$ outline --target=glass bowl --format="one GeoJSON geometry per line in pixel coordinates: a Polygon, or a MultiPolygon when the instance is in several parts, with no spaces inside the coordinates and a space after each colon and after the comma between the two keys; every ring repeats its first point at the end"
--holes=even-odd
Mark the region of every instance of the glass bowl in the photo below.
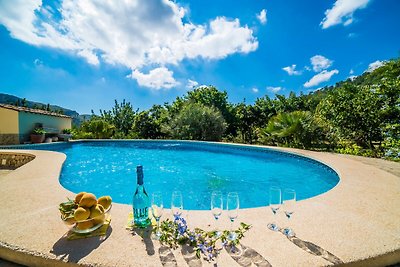
{"type": "Polygon", "coordinates": [[[76,221],[74,218],[64,219],[61,216],[61,219],[68,227],[70,231],[77,233],[83,234],[92,232],[96,230],[102,226],[108,218],[109,216],[112,205],[111,204],[109,208],[108,209],[104,211],[104,213],[96,217],[80,221],[76,221]]]}

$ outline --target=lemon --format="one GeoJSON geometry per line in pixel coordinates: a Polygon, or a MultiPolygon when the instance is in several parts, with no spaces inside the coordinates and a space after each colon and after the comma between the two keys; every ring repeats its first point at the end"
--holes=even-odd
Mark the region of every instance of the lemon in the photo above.
{"type": "Polygon", "coordinates": [[[82,192],[78,193],[75,197],[75,203],[79,204],[80,201],[83,195],[87,193],[85,192],[82,192]]]}
{"type": "Polygon", "coordinates": [[[110,206],[112,202],[112,198],[109,196],[103,196],[98,199],[97,203],[103,206],[106,211],[110,206]]]}
{"type": "Polygon", "coordinates": [[[79,207],[75,210],[74,215],[74,219],[77,221],[82,221],[88,219],[90,215],[90,210],[88,209],[86,209],[82,207],[79,207]]]}
{"type": "Polygon", "coordinates": [[[96,204],[97,202],[97,200],[94,194],[90,193],[84,193],[81,199],[80,198],[79,206],[87,208],[89,208],[96,204]]]}

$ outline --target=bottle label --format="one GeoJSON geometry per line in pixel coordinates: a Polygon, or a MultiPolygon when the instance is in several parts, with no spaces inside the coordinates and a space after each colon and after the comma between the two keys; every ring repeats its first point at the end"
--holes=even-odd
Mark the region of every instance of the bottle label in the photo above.
{"type": "Polygon", "coordinates": [[[146,207],[144,208],[134,209],[134,218],[146,218],[147,220],[148,216],[148,207],[146,207]]]}

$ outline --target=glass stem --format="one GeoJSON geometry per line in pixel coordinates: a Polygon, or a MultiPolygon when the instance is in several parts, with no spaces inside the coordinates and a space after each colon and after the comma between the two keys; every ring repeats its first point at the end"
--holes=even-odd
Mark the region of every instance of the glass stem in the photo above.
{"type": "Polygon", "coordinates": [[[157,228],[156,235],[159,236],[161,232],[160,231],[160,218],[157,218],[156,220],[157,224],[157,228]]]}

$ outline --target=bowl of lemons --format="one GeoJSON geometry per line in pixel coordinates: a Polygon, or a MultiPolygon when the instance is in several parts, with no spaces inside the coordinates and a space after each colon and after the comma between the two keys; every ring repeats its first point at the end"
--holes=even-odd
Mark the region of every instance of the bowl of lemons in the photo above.
{"type": "Polygon", "coordinates": [[[110,196],[103,196],[97,199],[95,195],[91,193],[81,192],[76,195],[74,199],[68,199],[68,201],[59,204],[59,208],[61,215],[61,219],[70,229],[70,231],[77,233],[89,233],[94,231],[102,226],[109,217],[109,215],[112,205],[112,200],[110,196]]]}

